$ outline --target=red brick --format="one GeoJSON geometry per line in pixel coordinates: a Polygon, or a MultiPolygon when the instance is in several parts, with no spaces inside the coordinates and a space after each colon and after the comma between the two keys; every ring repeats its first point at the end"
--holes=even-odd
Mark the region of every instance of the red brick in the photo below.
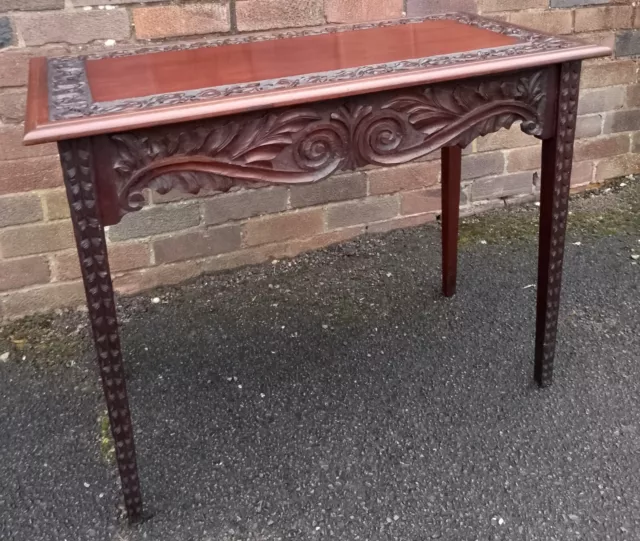
{"type": "Polygon", "coordinates": [[[324,23],[322,0],[287,0],[285,10],[281,0],[236,0],[236,14],[237,26],[240,31],[319,25],[324,23]]]}
{"type": "Polygon", "coordinates": [[[404,192],[400,194],[401,202],[401,215],[407,215],[419,214],[440,211],[441,207],[441,191],[439,187],[409,192],[404,192]]]}
{"type": "Polygon", "coordinates": [[[584,6],[593,5],[604,4],[609,2],[609,0],[550,0],[550,8],[555,8],[584,7],[584,6]]]}
{"type": "Polygon", "coordinates": [[[625,88],[620,86],[602,88],[588,89],[581,93],[579,103],[578,114],[582,115],[602,112],[614,110],[622,108],[625,102],[625,88]]]}
{"type": "MultiPolygon", "coordinates": [[[[7,125],[5,126],[0,126],[0,161],[11,160],[16,160],[21,158],[40,157],[44,156],[57,155],[57,149],[56,145],[52,143],[40,145],[26,146],[22,146],[23,126],[7,125]]],[[[1,175],[5,171],[0,171],[1,175]]]]}
{"type": "Polygon", "coordinates": [[[603,126],[603,133],[611,133],[627,131],[636,131],[640,126],[640,109],[633,110],[623,110],[606,113],[603,126]]]}
{"type": "Polygon", "coordinates": [[[412,17],[450,12],[468,12],[473,13],[477,12],[477,4],[476,0],[407,0],[407,16],[412,17]]]}
{"type": "Polygon", "coordinates": [[[0,230],[0,252],[4,258],[8,258],[56,251],[69,248],[75,245],[70,221],[58,221],[39,224],[23,226],[0,230]]]}
{"type": "Polygon", "coordinates": [[[324,232],[324,213],[322,209],[315,209],[296,212],[291,212],[254,219],[247,222],[243,228],[243,242],[245,246],[253,246],[283,241],[295,238],[309,237],[324,232]]]}
{"type": "Polygon", "coordinates": [[[218,224],[233,220],[238,220],[260,215],[284,211],[287,207],[288,193],[287,188],[280,187],[272,188],[250,189],[231,193],[218,195],[203,202],[204,216],[205,223],[209,225],[218,224]]]}
{"type": "Polygon", "coordinates": [[[630,6],[603,6],[601,7],[596,7],[579,9],[575,10],[575,19],[574,28],[576,32],[586,32],[607,29],[630,28],[633,22],[633,8],[630,6]]]}
{"type": "Polygon", "coordinates": [[[348,240],[364,233],[365,227],[359,226],[320,234],[304,239],[295,239],[279,243],[257,246],[205,259],[200,261],[202,272],[217,272],[234,268],[261,263],[267,261],[292,257],[304,252],[325,247],[329,245],[348,240]]]}
{"type": "Polygon", "coordinates": [[[594,161],[581,161],[579,162],[574,162],[572,167],[571,184],[572,187],[576,187],[591,183],[593,179],[594,167],[594,161]]]}
{"type": "Polygon", "coordinates": [[[467,180],[486,176],[499,174],[504,171],[504,156],[502,152],[478,153],[462,157],[462,179],[467,180]]]}
{"type": "Polygon", "coordinates": [[[56,9],[60,9],[64,8],[64,0],[0,0],[0,12],[24,10],[29,11],[56,9]]]}
{"type": "Polygon", "coordinates": [[[415,162],[410,164],[393,167],[373,169],[366,172],[369,180],[369,188],[370,194],[375,195],[387,194],[405,190],[414,190],[431,186],[438,183],[440,178],[440,166],[439,162],[415,162]]]}
{"type": "Polygon", "coordinates": [[[0,260],[0,291],[6,291],[14,289],[18,289],[35,284],[40,284],[49,282],[50,276],[49,267],[46,258],[42,256],[36,256],[17,259],[4,260],[0,260]]]}
{"type": "Polygon", "coordinates": [[[621,135],[606,136],[590,139],[576,140],[574,154],[574,160],[577,161],[589,160],[613,156],[629,152],[630,144],[630,138],[628,134],[619,134],[621,135]]]}
{"type": "Polygon", "coordinates": [[[504,129],[487,135],[476,140],[477,147],[477,151],[480,152],[510,148],[524,147],[536,144],[537,140],[533,137],[521,131],[519,122],[508,130],[504,129]]]}
{"type": "Polygon", "coordinates": [[[58,187],[62,184],[62,174],[57,156],[49,156],[51,157],[38,158],[0,162],[0,195],[14,193],[58,187]]]}
{"type": "Polygon", "coordinates": [[[197,259],[232,251],[239,249],[241,244],[241,229],[239,225],[227,225],[200,231],[196,231],[170,237],[153,242],[153,249],[155,256],[156,264],[170,263],[190,259],[197,259]]]}
{"type": "Polygon", "coordinates": [[[399,200],[397,196],[378,196],[359,200],[331,205],[327,209],[327,223],[328,229],[334,229],[356,225],[365,224],[389,219],[399,214],[399,200]]]}
{"type": "Polygon", "coordinates": [[[205,3],[182,5],[183,6],[174,5],[134,8],[133,15],[136,37],[140,39],[155,39],[167,37],[186,36],[230,31],[230,23],[229,4],[225,3],[205,3]]]}
{"type": "Polygon", "coordinates": [[[367,229],[368,233],[382,233],[398,229],[414,227],[435,221],[437,216],[436,213],[427,213],[410,216],[406,216],[395,218],[385,221],[375,223],[370,225],[367,229]]]}
{"type": "Polygon", "coordinates": [[[163,265],[129,272],[122,274],[116,274],[113,278],[114,287],[119,293],[126,294],[132,294],[158,287],[164,285],[171,285],[180,283],[191,279],[202,273],[202,267],[200,262],[196,261],[187,261],[168,265],[163,265]]]}
{"type": "Polygon", "coordinates": [[[58,189],[56,190],[48,190],[40,195],[42,202],[42,206],[45,212],[45,219],[50,220],[55,220],[67,218],[70,216],[69,205],[67,199],[66,190],[62,189],[58,189]]]}
{"type": "Polygon", "coordinates": [[[575,38],[587,43],[608,47],[615,50],[616,34],[615,30],[606,30],[604,31],[588,32],[575,34],[575,38]]]}
{"type": "Polygon", "coordinates": [[[505,207],[505,199],[495,199],[493,200],[484,200],[468,204],[460,207],[460,218],[463,218],[475,215],[484,212],[495,209],[501,209],[505,207]]]}
{"type": "Polygon", "coordinates": [[[31,194],[22,194],[20,195],[13,195],[0,197],[0,227],[18,225],[37,221],[41,220],[43,215],[40,200],[37,195],[31,194]]]}
{"type": "Polygon", "coordinates": [[[0,93],[0,120],[4,123],[13,123],[22,122],[24,118],[26,99],[26,90],[15,90],[11,89],[0,93]]]}
{"type": "Polygon", "coordinates": [[[70,0],[71,5],[75,7],[96,6],[111,5],[134,4],[142,4],[140,3],[148,4],[161,2],[165,2],[166,0],[101,0],[70,0]]]}
{"type": "Polygon", "coordinates": [[[366,229],[362,226],[357,226],[324,233],[305,239],[294,239],[285,243],[282,257],[294,257],[302,253],[322,248],[334,244],[352,239],[364,233],[366,229]]]}
{"type": "Polygon", "coordinates": [[[640,85],[636,84],[637,85],[631,85],[626,87],[626,105],[631,108],[636,107],[640,107],[640,85]]]}
{"type": "Polygon", "coordinates": [[[356,172],[343,175],[338,175],[322,181],[310,184],[290,186],[290,203],[293,208],[297,208],[322,204],[326,203],[351,199],[358,199],[366,196],[367,192],[367,182],[365,174],[361,172],[356,172]]]}
{"type": "Polygon", "coordinates": [[[62,10],[58,11],[47,11],[39,13],[19,14],[14,17],[14,23],[20,36],[28,46],[52,43],[61,43],[82,44],[101,39],[123,40],[130,38],[130,24],[127,11],[123,9],[115,9],[111,10],[71,11],[62,10]]]}
{"type": "Polygon", "coordinates": [[[532,170],[536,170],[540,168],[541,164],[541,145],[539,145],[511,150],[507,152],[507,172],[514,172],[532,170]]]}
{"type": "Polygon", "coordinates": [[[85,295],[83,283],[79,281],[43,285],[43,286],[25,290],[12,291],[0,297],[0,312],[3,317],[14,318],[41,312],[46,312],[63,307],[78,308],[85,306],[85,295]]]}
{"type": "Polygon", "coordinates": [[[20,49],[4,50],[0,55],[0,88],[7,87],[19,87],[27,84],[28,76],[28,64],[31,57],[38,56],[43,56],[60,55],[65,54],[65,49],[59,46],[28,50],[20,49]]]}
{"type": "Polygon", "coordinates": [[[516,195],[531,193],[533,192],[533,172],[521,172],[475,180],[471,185],[470,190],[471,199],[474,201],[485,199],[496,199],[516,195]]]}
{"type": "Polygon", "coordinates": [[[597,164],[595,174],[595,181],[601,181],[626,175],[640,171],[640,154],[625,154],[600,160],[597,164]]]}
{"type": "Polygon", "coordinates": [[[539,9],[543,9],[548,7],[548,0],[519,0],[515,3],[514,0],[479,0],[479,7],[482,13],[507,11],[514,10],[539,9]]]}
{"type": "MultiPolygon", "coordinates": [[[[149,244],[138,242],[132,242],[130,243],[110,243],[108,249],[109,265],[113,273],[121,272],[150,266],[151,262],[151,250],[149,244]]],[[[78,257],[76,250],[74,250],[57,253],[51,257],[53,281],[67,281],[81,278],[81,274],[78,257]]]]}
{"type": "Polygon", "coordinates": [[[328,22],[360,22],[365,21],[389,19],[401,17],[403,13],[403,0],[325,0],[325,9],[328,22]]]}
{"type": "Polygon", "coordinates": [[[555,34],[567,34],[571,33],[573,28],[572,10],[555,10],[553,11],[531,11],[513,12],[509,14],[509,22],[550,33],[555,34]]]}
{"type": "Polygon", "coordinates": [[[623,60],[615,60],[605,59],[591,62],[585,62],[582,70],[581,85],[582,88],[604,87],[632,83],[636,82],[636,66],[634,61],[625,59],[623,60]]]}
{"type": "Polygon", "coordinates": [[[167,205],[141,209],[143,210],[125,215],[120,223],[109,228],[108,234],[109,240],[119,241],[158,235],[186,229],[200,225],[200,207],[196,202],[182,205],[167,205]]]}
{"type": "Polygon", "coordinates": [[[595,114],[593,115],[580,116],[577,118],[576,131],[576,138],[580,139],[581,138],[594,137],[600,135],[602,132],[603,114],[595,114]]]}
{"type": "Polygon", "coordinates": [[[217,272],[266,262],[286,257],[286,242],[279,244],[272,244],[257,246],[204,259],[199,261],[201,271],[205,273],[217,272]]]}

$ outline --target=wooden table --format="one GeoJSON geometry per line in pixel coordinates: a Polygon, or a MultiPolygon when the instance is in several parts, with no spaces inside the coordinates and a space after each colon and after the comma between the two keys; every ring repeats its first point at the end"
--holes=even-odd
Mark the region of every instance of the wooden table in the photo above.
{"type": "Polygon", "coordinates": [[[224,192],[239,184],[249,186],[256,182],[287,184],[317,182],[340,170],[350,170],[371,164],[387,166],[409,162],[442,148],[443,291],[447,297],[455,292],[462,148],[480,136],[520,122],[523,131],[542,140],[540,241],[534,378],[544,387],[552,380],[581,60],[611,54],[607,47],[588,45],[465,14],[450,14],[416,19],[287,32],[273,35],[244,36],[130,52],[31,60],[24,144],[58,142],[98,359],[128,516],[132,521],[142,517],[143,508],[104,228],[143,206],[145,188],[164,193],[175,188],[194,194],[206,188],[224,192]]]}

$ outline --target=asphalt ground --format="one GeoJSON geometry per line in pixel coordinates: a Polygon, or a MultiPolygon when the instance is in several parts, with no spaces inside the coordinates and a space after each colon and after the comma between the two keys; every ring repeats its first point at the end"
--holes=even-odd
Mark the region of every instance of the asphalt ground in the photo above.
{"type": "MultiPolygon", "coordinates": [[[[554,386],[541,391],[532,382],[537,247],[535,237],[513,224],[535,224],[535,208],[512,210],[472,219],[463,227],[457,296],[447,300],[440,295],[439,230],[434,225],[363,238],[311,254],[215,276],[121,301],[122,333],[143,492],[149,519],[131,528],[123,521],[119,490],[85,315],[71,311],[9,324],[0,333],[0,353],[10,353],[0,364],[0,539],[9,541],[76,540],[230,541],[313,540],[640,540],[640,260],[640,237],[635,206],[625,206],[636,214],[611,231],[573,225],[568,239],[554,386]]],[[[592,223],[609,223],[610,202],[619,205],[621,194],[608,193],[583,204],[592,223]]]]}

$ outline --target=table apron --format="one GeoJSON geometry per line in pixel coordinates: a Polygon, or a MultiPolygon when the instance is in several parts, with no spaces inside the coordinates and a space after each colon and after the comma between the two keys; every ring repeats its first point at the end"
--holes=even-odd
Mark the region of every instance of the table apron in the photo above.
{"type": "Polygon", "coordinates": [[[509,127],[519,121],[524,132],[542,139],[550,138],[554,130],[558,65],[517,72],[389,91],[272,110],[91,137],[101,217],[104,225],[117,224],[125,213],[141,209],[145,202],[145,189],[164,194],[174,189],[194,195],[202,191],[225,192],[238,185],[249,187],[264,184],[295,184],[317,182],[339,171],[352,170],[369,165],[389,166],[410,162],[447,146],[465,147],[478,137],[509,127]]]}

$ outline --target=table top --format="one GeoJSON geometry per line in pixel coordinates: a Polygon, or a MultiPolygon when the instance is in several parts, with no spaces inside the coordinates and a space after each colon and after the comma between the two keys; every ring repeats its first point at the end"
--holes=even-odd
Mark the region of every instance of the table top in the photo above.
{"type": "Polygon", "coordinates": [[[540,33],[469,14],[445,14],[423,18],[244,36],[97,55],[31,60],[24,143],[32,144],[232,114],[398,88],[608,55],[612,52],[607,48],[540,33]]]}

